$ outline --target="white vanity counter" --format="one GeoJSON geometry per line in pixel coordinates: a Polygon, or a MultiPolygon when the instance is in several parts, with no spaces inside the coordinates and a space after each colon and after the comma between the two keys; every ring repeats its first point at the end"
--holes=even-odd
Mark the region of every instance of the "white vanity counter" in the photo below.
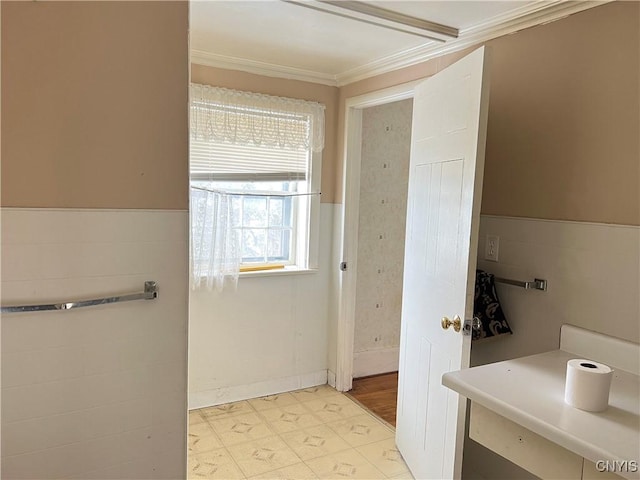
{"type": "MultiPolygon", "coordinates": [[[[443,384],[489,410],[590,461],[640,461],[640,378],[636,372],[623,371],[614,363],[619,363],[615,356],[620,354],[620,340],[614,339],[612,344],[604,343],[601,350],[584,350],[582,346],[572,348],[572,352],[558,350],[522,358],[485,365],[443,375],[443,384]],[[608,409],[603,412],[595,413],[579,410],[564,403],[564,392],[567,361],[573,358],[587,358],[609,364],[615,369],[611,389],[608,409]]],[[[616,471],[618,475],[632,479],[640,478],[638,467],[629,471],[616,471]]],[[[628,347],[628,354],[638,354],[637,346],[623,341],[622,350],[628,347]]],[[[627,358],[622,361],[623,366],[636,365],[636,360],[627,358]]],[[[574,346],[573,342],[562,342],[561,349],[566,345],[574,346]]]]}

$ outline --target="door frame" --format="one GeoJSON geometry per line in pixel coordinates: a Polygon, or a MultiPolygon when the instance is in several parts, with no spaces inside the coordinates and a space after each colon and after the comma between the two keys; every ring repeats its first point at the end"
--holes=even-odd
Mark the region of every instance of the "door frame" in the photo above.
{"type": "Polygon", "coordinates": [[[417,80],[361,95],[347,98],[345,102],[345,120],[344,135],[345,141],[343,157],[343,177],[344,178],[342,228],[341,262],[346,262],[347,269],[340,273],[337,329],[336,372],[335,388],[339,391],[347,391],[352,388],[355,332],[355,302],[357,279],[357,261],[361,155],[362,133],[362,113],[363,109],[414,97],[414,86],[425,78],[417,80]]]}

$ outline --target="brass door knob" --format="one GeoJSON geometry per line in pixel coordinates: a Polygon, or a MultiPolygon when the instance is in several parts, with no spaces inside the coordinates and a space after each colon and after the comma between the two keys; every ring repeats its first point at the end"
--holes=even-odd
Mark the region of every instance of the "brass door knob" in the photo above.
{"type": "Polygon", "coordinates": [[[443,329],[447,329],[452,326],[453,326],[455,332],[459,332],[461,329],[461,321],[460,317],[457,315],[455,316],[454,316],[453,320],[451,320],[447,317],[443,317],[441,321],[441,325],[443,329]]]}

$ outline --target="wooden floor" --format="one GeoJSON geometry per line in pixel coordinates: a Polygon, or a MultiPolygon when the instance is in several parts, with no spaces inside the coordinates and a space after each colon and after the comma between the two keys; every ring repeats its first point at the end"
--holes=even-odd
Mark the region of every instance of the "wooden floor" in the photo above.
{"type": "Polygon", "coordinates": [[[353,379],[353,385],[352,390],[346,393],[378,416],[395,427],[396,423],[396,413],[398,378],[398,372],[389,373],[353,379]]]}

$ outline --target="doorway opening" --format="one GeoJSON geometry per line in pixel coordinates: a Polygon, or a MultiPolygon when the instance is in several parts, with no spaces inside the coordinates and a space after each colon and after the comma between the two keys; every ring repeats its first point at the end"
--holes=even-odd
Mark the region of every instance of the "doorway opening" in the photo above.
{"type": "Polygon", "coordinates": [[[352,390],[345,394],[350,397],[366,408],[370,412],[394,428],[396,427],[397,409],[398,383],[398,372],[396,368],[396,371],[368,376],[354,378],[352,390]]]}
{"type": "Polygon", "coordinates": [[[342,258],[347,267],[342,277],[338,322],[336,388],[341,391],[349,391],[353,397],[382,419],[395,426],[395,421],[404,253],[404,243],[414,82],[347,99],[345,132],[346,144],[342,258]]]}

